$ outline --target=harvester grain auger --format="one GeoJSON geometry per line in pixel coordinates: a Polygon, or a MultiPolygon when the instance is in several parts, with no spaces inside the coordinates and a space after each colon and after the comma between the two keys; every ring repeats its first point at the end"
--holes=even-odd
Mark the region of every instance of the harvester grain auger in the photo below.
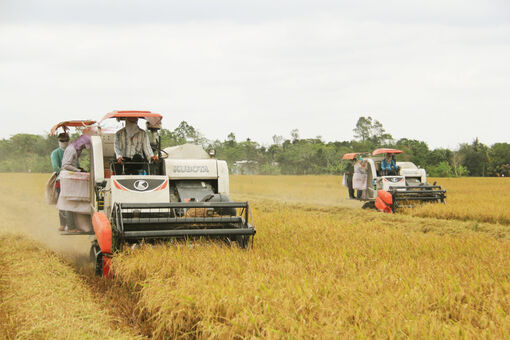
{"type": "Polygon", "coordinates": [[[160,161],[117,164],[114,149],[115,133],[100,128],[97,136],[92,136],[90,181],[92,214],[91,219],[95,237],[92,244],[91,253],[96,262],[96,274],[109,275],[109,258],[117,251],[140,242],[153,242],[172,239],[193,239],[197,238],[218,239],[246,248],[252,243],[255,233],[248,202],[233,202],[229,197],[229,176],[227,162],[215,159],[200,146],[191,144],[185,144],[161,150],[159,131],[162,115],[147,111],[113,111],[105,116],[101,121],[111,118],[122,120],[132,117],[146,120],[148,138],[155,154],[159,155],[160,161]]]}
{"type": "Polygon", "coordinates": [[[388,154],[392,155],[401,154],[402,150],[382,148],[372,152],[372,156],[363,158],[368,163],[367,182],[367,201],[362,208],[374,208],[382,212],[391,213],[403,207],[411,207],[418,203],[446,203],[446,191],[439,185],[427,183],[427,177],[425,169],[418,168],[413,162],[396,162],[399,171],[392,173],[388,173],[382,170],[381,166],[383,158],[381,155],[388,154]]]}

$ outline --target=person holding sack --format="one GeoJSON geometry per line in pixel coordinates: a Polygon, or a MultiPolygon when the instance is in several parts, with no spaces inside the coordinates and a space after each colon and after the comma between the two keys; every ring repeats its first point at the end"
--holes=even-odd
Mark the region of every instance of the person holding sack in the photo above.
{"type": "MultiPolygon", "coordinates": [[[[90,149],[91,145],[91,136],[84,134],[79,137],[65,149],[62,161],[62,168],[61,166],[63,182],[65,178],[75,172],[83,173],[85,172],[79,165],[79,159],[84,149],[90,149]]],[[[76,215],[78,213],[89,213],[87,208],[89,204],[72,200],[67,197],[65,197],[69,191],[69,190],[73,191],[72,187],[63,187],[63,192],[57,204],[57,207],[65,207],[66,211],[66,227],[65,231],[72,232],[79,232],[84,230],[80,230],[76,215]]]]}
{"type": "Polygon", "coordinates": [[[360,157],[354,166],[353,184],[353,188],[357,190],[357,199],[362,200],[366,200],[366,194],[368,175],[367,162],[360,157]]]}
{"type": "MultiPolygon", "coordinates": [[[[54,172],[48,182],[47,189],[47,193],[46,197],[49,204],[56,204],[60,193],[60,182],[59,177],[62,165],[62,161],[64,154],[65,150],[69,144],[69,135],[65,132],[59,134],[57,138],[59,147],[52,151],[50,158],[51,162],[54,172]],[[56,191],[56,196],[55,194],[50,191],[56,191]]],[[[57,231],[64,231],[66,227],[66,222],[67,218],[66,215],[68,212],[64,210],[59,210],[59,219],[60,225],[57,231]]]]}

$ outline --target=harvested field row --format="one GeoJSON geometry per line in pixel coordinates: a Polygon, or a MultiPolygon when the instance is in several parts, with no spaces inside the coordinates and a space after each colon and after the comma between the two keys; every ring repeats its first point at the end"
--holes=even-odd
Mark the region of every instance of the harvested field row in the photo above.
{"type": "Polygon", "coordinates": [[[0,310],[0,338],[7,339],[132,339],[137,337],[112,328],[110,319],[95,301],[83,281],[70,265],[64,262],[61,257],[24,237],[5,234],[0,234],[0,295],[1,299],[0,310]]]}

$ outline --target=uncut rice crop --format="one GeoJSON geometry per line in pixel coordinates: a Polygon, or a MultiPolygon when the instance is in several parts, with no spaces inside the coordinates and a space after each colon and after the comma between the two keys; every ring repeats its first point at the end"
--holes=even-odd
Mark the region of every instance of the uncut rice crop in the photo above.
{"type": "MultiPolygon", "coordinates": [[[[482,222],[510,224],[510,178],[428,178],[431,183],[437,181],[447,192],[447,204],[431,204],[417,205],[411,209],[402,210],[398,213],[408,214],[413,216],[430,217],[442,219],[470,220],[482,222]]],[[[295,202],[343,207],[360,208],[361,204],[354,200],[348,200],[347,189],[341,185],[342,176],[232,176],[231,192],[240,198],[270,199],[287,202],[295,202]]]]}
{"type": "Polygon", "coordinates": [[[335,210],[307,208],[270,202],[256,202],[257,233],[254,248],[248,251],[205,242],[152,247],[148,246],[114,257],[115,280],[134,290],[139,297],[139,317],[149,323],[155,338],[326,338],[363,337],[390,338],[410,337],[414,338],[489,337],[501,338],[510,333],[510,266],[508,261],[510,246],[508,242],[467,230],[442,234],[426,231],[405,232],[406,224],[413,224],[413,217],[400,216],[402,227],[391,217],[373,212],[363,217],[346,209],[335,210]]]}
{"type": "Polygon", "coordinates": [[[431,217],[444,219],[471,220],[483,222],[498,223],[510,225],[510,178],[442,178],[436,179],[447,191],[447,204],[427,204],[406,210],[405,213],[414,216],[431,217]]]}
{"type": "Polygon", "coordinates": [[[347,189],[341,185],[342,181],[342,176],[241,176],[231,176],[231,193],[235,196],[253,199],[268,199],[277,200],[281,202],[295,202],[325,205],[337,205],[355,207],[362,206],[356,200],[348,200],[347,189]]]}

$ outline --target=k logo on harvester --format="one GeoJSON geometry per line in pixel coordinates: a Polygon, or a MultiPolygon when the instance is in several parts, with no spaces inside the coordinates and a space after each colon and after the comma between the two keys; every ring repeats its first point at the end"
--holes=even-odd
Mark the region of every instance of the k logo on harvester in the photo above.
{"type": "Polygon", "coordinates": [[[114,186],[119,190],[143,193],[155,191],[162,190],[166,188],[168,183],[168,179],[153,179],[155,178],[149,179],[114,179],[113,182],[114,186]]]}
{"type": "Polygon", "coordinates": [[[145,180],[138,180],[134,182],[134,185],[133,185],[136,190],[143,191],[147,190],[149,186],[149,183],[145,180]]]}

